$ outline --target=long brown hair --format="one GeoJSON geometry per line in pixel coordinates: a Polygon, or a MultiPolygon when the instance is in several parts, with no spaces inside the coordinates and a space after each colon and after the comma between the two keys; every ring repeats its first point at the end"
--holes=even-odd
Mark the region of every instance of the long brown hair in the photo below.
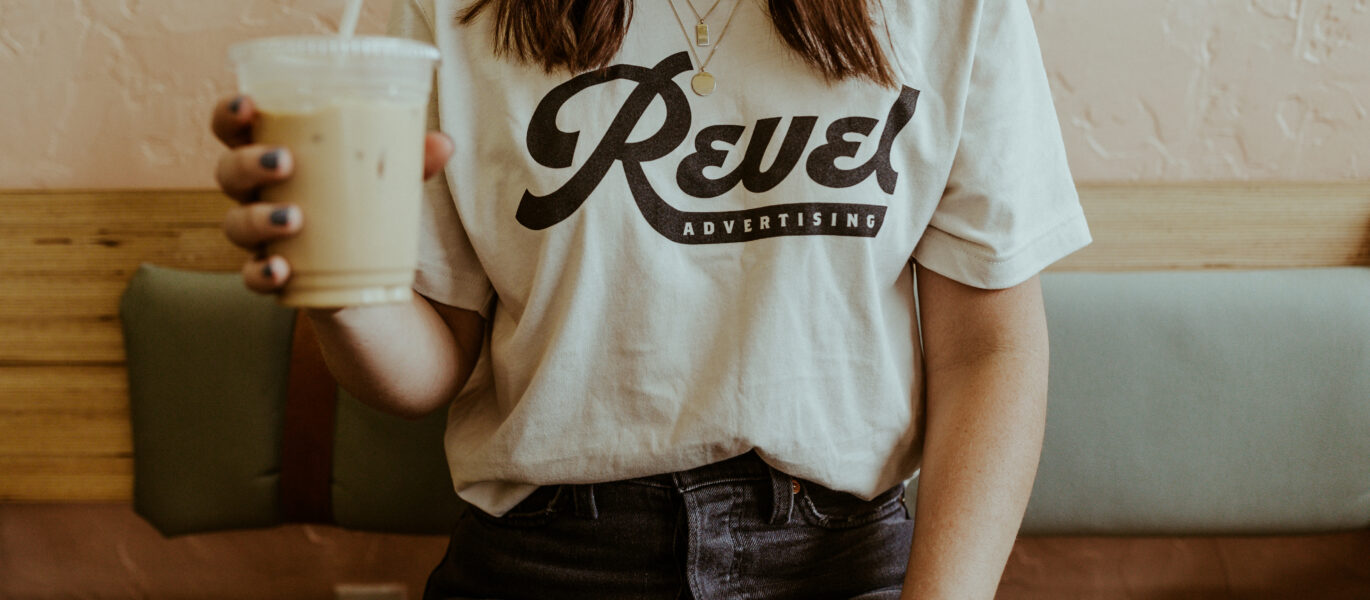
{"type": "MultiPolygon", "coordinates": [[[[494,11],[495,51],[541,67],[548,72],[564,69],[575,72],[607,67],[621,46],[632,18],[634,0],[476,0],[457,17],[466,25],[487,8],[494,11]]],[[[895,86],[894,75],[876,36],[869,5],[872,0],[768,0],[768,9],[773,25],[787,45],[827,80],[834,81],[850,78],[864,78],[888,87],[895,86]]]]}

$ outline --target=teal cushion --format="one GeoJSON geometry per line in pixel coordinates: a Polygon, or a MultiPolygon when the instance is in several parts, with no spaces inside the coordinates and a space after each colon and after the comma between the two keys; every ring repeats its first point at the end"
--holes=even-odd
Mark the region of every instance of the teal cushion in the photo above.
{"type": "Polygon", "coordinates": [[[295,312],[245,290],[239,275],[198,273],[142,265],[122,296],[120,307],[127,357],[134,456],[134,509],[166,535],[206,530],[266,526],[278,523],[279,438],[295,312]]]}
{"type": "Polygon", "coordinates": [[[1023,528],[1030,533],[1150,534],[1310,532],[1370,527],[1370,268],[1335,268],[1307,270],[1236,272],[1217,271],[1095,274],[1050,273],[1042,277],[1051,336],[1050,400],[1043,457],[1023,528]]]}

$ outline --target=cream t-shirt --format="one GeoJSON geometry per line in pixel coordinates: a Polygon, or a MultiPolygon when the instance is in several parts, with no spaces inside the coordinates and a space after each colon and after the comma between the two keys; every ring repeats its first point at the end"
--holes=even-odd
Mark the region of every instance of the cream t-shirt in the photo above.
{"type": "Polygon", "coordinates": [[[712,96],[698,97],[689,87],[698,66],[667,0],[637,0],[624,46],[605,73],[552,73],[494,55],[490,10],[468,27],[455,20],[465,0],[400,0],[392,20],[393,32],[434,42],[443,54],[435,88],[441,128],[457,146],[444,175],[430,182],[415,290],[439,302],[480,312],[489,318],[489,336],[470,383],[451,404],[444,445],[458,495],[492,514],[503,514],[540,484],[601,482],[687,469],[755,450],[771,465],[793,475],[868,498],[913,475],[920,461],[922,387],[912,264],[983,289],[1014,286],[1090,240],[1070,174],[1029,11],[1024,0],[887,1],[874,17],[901,86],[892,90],[861,81],[829,83],[796,58],[774,31],[761,0],[742,0],[726,33],[718,31],[734,0],[725,0],[709,21],[723,42],[698,50],[718,84],[712,96]]]}

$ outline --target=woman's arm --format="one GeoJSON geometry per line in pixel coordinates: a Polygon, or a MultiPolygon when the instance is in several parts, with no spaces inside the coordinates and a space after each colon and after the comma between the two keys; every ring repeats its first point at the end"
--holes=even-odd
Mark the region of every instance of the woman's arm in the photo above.
{"type": "Polygon", "coordinates": [[[1040,455],[1045,419],[1049,349],[1043,303],[1037,277],[1005,290],[980,290],[920,268],[917,279],[924,348],[927,402],[925,447],[917,494],[915,536],[902,597],[923,600],[947,598],[993,598],[1023,517],[1040,455]]]}
{"type": "Polygon", "coordinates": [[[329,369],[342,387],[359,400],[384,412],[407,418],[419,418],[448,404],[466,382],[474,366],[483,341],[484,321],[477,313],[440,304],[416,294],[406,303],[351,307],[338,310],[307,310],[329,369]]]}

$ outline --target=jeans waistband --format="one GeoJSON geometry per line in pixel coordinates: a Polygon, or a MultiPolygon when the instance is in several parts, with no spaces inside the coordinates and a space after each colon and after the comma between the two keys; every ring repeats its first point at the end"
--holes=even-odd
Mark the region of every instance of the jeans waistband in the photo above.
{"type": "MultiPolygon", "coordinates": [[[[765,482],[769,488],[770,503],[768,521],[774,524],[788,521],[793,505],[793,497],[801,488],[798,480],[770,466],[753,451],[739,456],[688,470],[625,480],[621,483],[634,484],[675,490],[683,494],[710,485],[751,482],[765,482]]],[[[598,519],[599,513],[595,498],[595,488],[606,484],[577,484],[563,486],[559,494],[571,502],[573,514],[580,518],[598,519]]]]}

